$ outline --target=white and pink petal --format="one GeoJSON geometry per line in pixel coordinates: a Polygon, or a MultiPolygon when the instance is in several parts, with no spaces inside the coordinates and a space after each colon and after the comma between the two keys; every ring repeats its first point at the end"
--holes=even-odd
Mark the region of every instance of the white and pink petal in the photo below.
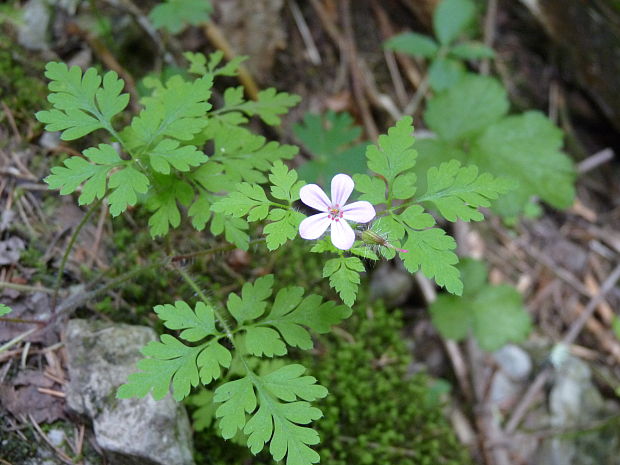
{"type": "Polygon", "coordinates": [[[352,247],[355,240],[355,233],[349,224],[341,219],[340,221],[331,221],[331,240],[334,246],[342,250],[348,250],[352,247]]]}
{"type": "Polygon", "coordinates": [[[315,209],[323,212],[327,212],[331,205],[331,203],[329,199],[323,190],[316,184],[307,184],[300,189],[300,200],[305,204],[315,209]]]}
{"type": "Polygon", "coordinates": [[[354,182],[352,178],[345,174],[338,174],[332,178],[331,185],[331,205],[336,208],[342,208],[346,203],[354,188],[354,182]]]}
{"type": "Polygon", "coordinates": [[[300,235],[303,239],[312,240],[317,239],[324,233],[331,223],[327,213],[322,213],[313,215],[306,218],[299,224],[299,231],[300,235]]]}
{"type": "Polygon", "coordinates": [[[352,221],[358,223],[366,223],[372,220],[376,216],[376,212],[373,206],[370,202],[366,201],[359,201],[349,204],[345,205],[342,209],[343,217],[345,220],[352,221]]]}

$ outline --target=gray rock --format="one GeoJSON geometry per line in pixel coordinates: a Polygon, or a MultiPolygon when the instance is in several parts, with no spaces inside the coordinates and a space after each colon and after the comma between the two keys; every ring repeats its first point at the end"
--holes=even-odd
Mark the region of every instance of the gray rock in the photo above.
{"type": "Polygon", "coordinates": [[[382,299],[389,307],[399,305],[406,301],[413,287],[413,278],[400,264],[382,263],[372,274],[370,285],[370,293],[372,299],[382,299]]]}
{"type": "Polygon", "coordinates": [[[190,423],[184,408],[169,396],[160,401],[154,401],[150,395],[142,399],[116,399],[115,394],[118,386],[125,382],[129,374],[136,371],[136,363],[141,357],[139,350],[148,342],[157,338],[155,332],[147,327],[113,324],[74,319],[69,321],[66,331],[66,344],[70,381],[67,391],[67,404],[69,409],[92,420],[96,440],[114,465],[193,465],[190,423]]]}
{"type": "Polygon", "coordinates": [[[560,357],[552,357],[556,370],[553,386],[549,395],[550,426],[559,431],[573,431],[573,434],[559,434],[545,442],[536,463],[542,463],[550,465],[620,465],[620,442],[617,430],[611,421],[605,428],[600,422],[617,414],[617,407],[606,404],[596,387],[592,382],[590,369],[586,363],[566,352],[560,357]],[[598,424],[597,428],[591,427],[598,424]]]}
{"type": "Polygon", "coordinates": [[[28,49],[33,50],[45,50],[49,49],[49,35],[48,33],[51,17],[49,4],[44,0],[29,0],[22,9],[22,22],[18,29],[18,40],[19,44],[28,49]]]}
{"type": "Polygon", "coordinates": [[[500,349],[493,353],[493,357],[503,373],[511,379],[515,381],[522,381],[528,378],[532,369],[532,362],[527,352],[518,346],[512,344],[508,344],[500,349]]]}

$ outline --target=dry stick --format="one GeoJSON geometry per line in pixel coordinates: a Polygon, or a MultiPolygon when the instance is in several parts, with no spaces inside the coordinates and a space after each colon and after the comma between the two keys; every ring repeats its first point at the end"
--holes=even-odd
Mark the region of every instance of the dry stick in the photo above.
{"type": "Polygon", "coordinates": [[[317,65],[321,64],[322,60],[311,33],[300,9],[295,0],[289,0],[288,4],[294,19],[307,50],[308,56],[312,64],[317,65]]]}
{"type": "MultiPolygon", "coordinates": [[[[457,379],[466,398],[473,399],[473,390],[470,382],[466,365],[463,355],[457,343],[448,339],[442,338],[445,348],[455,372],[457,379]]],[[[428,305],[432,304],[437,299],[437,295],[434,287],[430,280],[420,273],[416,273],[415,278],[428,305]]]]}
{"type": "Polygon", "coordinates": [[[340,3],[343,22],[344,33],[346,38],[344,49],[350,70],[353,90],[354,95],[361,114],[368,137],[372,140],[377,140],[379,133],[377,127],[374,121],[367,101],[364,94],[364,81],[360,73],[356,48],[355,46],[352,22],[350,11],[350,0],[344,0],[340,3]]]}
{"type": "MultiPolygon", "coordinates": [[[[569,345],[573,344],[582,329],[597,307],[604,299],[607,294],[612,290],[616,283],[620,278],[620,265],[618,265],[603,283],[598,293],[590,299],[586,307],[577,320],[575,320],[562,340],[561,343],[565,345],[569,345]]],[[[530,386],[519,403],[516,407],[505,428],[505,433],[509,435],[514,433],[530,406],[539,392],[544,386],[551,374],[551,369],[547,367],[537,375],[534,381],[530,386]]]]}
{"type": "Polygon", "coordinates": [[[616,153],[610,148],[606,148],[598,152],[578,163],[577,168],[578,173],[582,174],[592,170],[603,164],[604,164],[613,159],[616,153]]]}
{"type": "MultiPolygon", "coordinates": [[[[232,47],[225,37],[221,30],[211,20],[204,25],[203,29],[207,37],[215,47],[222,51],[227,60],[233,59],[236,55],[232,47]]],[[[246,67],[242,63],[238,68],[238,76],[239,80],[244,87],[247,94],[252,100],[257,100],[258,96],[259,88],[246,67]]]]}
{"type": "MultiPolygon", "coordinates": [[[[407,104],[407,95],[402,78],[399,72],[394,51],[384,49],[384,55],[389,72],[394,86],[395,92],[399,102],[399,106],[402,108],[407,104]]],[[[377,19],[383,40],[389,39],[393,34],[387,15],[382,7],[377,3],[373,1],[372,6],[373,10],[377,19]]]]}
{"type": "MultiPolygon", "coordinates": [[[[489,0],[484,22],[484,44],[488,47],[492,48],[495,38],[497,10],[497,0],[489,0]]],[[[487,76],[490,72],[490,59],[487,58],[482,61],[480,68],[480,73],[487,76]]]]}

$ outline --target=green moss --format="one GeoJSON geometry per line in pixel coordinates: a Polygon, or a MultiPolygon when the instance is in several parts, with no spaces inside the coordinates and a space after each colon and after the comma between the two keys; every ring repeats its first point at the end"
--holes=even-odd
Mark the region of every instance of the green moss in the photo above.
{"type": "MultiPolygon", "coordinates": [[[[47,95],[46,85],[43,80],[43,74],[44,66],[42,62],[28,58],[23,58],[28,55],[12,42],[7,36],[0,38],[0,98],[10,110],[20,130],[25,126],[37,126],[41,125],[34,118],[34,112],[47,106],[46,93],[47,95]]],[[[5,119],[4,109],[0,109],[0,119],[5,119]]]]}

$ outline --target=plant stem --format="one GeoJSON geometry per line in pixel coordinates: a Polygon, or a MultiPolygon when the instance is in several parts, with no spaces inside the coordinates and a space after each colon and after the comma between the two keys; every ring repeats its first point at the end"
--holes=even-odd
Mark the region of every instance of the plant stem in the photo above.
{"type": "Polygon", "coordinates": [[[58,293],[63,273],[70,253],[73,247],[78,235],[94,212],[101,204],[103,199],[99,199],[93,204],[92,204],[80,222],[74,230],[67,246],[60,265],[53,289],[54,293],[53,294],[51,308],[53,313],[55,312],[58,293]]]}
{"type": "Polygon", "coordinates": [[[23,292],[42,292],[50,294],[54,294],[54,290],[44,287],[35,286],[18,284],[9,282],[0,282],[0,289],[6,288],[15,290],[23,292]]]}
{"type": "Polygon", "coordinates": [[[184,280],[185,280],[207,306],[213,309],[215,315],[218,321],[224,330],[228,338],[234,346],[234,341],[231,328],[215,306],[209,300],[200,288],[196,282],[184,269],[180,267],[176,267],[176,269],[184,280]]]}

